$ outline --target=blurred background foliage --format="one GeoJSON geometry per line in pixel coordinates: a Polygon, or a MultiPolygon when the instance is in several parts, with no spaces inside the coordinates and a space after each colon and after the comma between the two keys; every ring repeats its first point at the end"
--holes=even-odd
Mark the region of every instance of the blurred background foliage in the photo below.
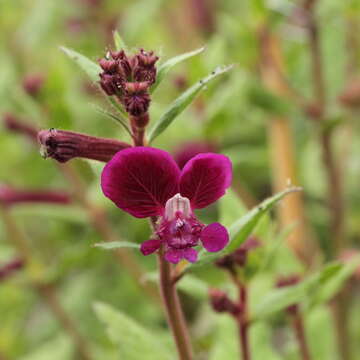
{"type": "MultiPolygon", "coordinates": [[[[234,177],[252,205],[271,195],[274,169],[270,160],[270,148],[267,130],[273,116],[286,116],[293,134],[297,183],[304,188],[305,210],[313,235],[322,251],[321,259],[331,259],[329,216],[327,209],[327,187],[315,122],[309,120],[301,107],[263,87],[260,72],[259,34],[265,22],[281,41],[288,83],[306,98],[312,99],[312,81],[308,41],[295,0],[224,0],[188,0],[184,1],[144,0],[129,1],[101,0],[0,0],[0,112],[14,114],[26,123],[40,128],[57,128],[130,141],[126,132],[95,110],[94,104],[105,106],[101,92],[58,47],[65,46],[74,49],[96,61],[113,47],[112,32],[117,29],[130,48],[153,50],[163,59],[204,46],[204,52],[176,66],[153,95],[150,121],[155,122],[170,102],[189,86],[221,64],[235,64],[235,68],[210,84],[191,106],[154,142],[154,146],[176,153],[187,142],[207,141],[230,157],[234,165],[234,177]],[[27,76],[36,74],[43,78],[43,85],[35,97],[28,94],[23,85],[27,76]]],[[[0,282],[0,358],[28,360],[77,358],[70,338],[54,318],[41,297],[31,286],[32,279],[39,278],[54,281],[59,299],[89,343],[95,359],[166,359],[173,350],[162,312],[134,281],[109,251],[92,247],[103,240],[91,224],[86,209],[75,201],[70,205],[25,204],[13,207],[12,214],[35,254],[44,265],[32,264],[9,279],[0,282]],[[153,340],[140,328],[130,318],[150,330],[153,340]],[[108,336],[102,323],[106,324],[108,336]]],[[[320,0],[317,9],[329,108],[326,121],[329,127],[336,127],[333,143],[343,173],[348,247],[359,247],[360,228],[359,155],[360,147],[359,125],[356,110],[343,107],[337,99],[350,80],[347,69],[350,56],[360,57],[358,49],[348,49],[349,21],[359,21],[360,5],[358,1],[320,0]]],[[[206,265],[195,270],[180,286],[186,314],[192,330],[195,347],[200,359],[234,359],[239,357],[234,325],[229,317],[212,313],[207,300],[207,288],[216,286],[234,292],[225,275],[214,266],[206,265]]],[[[2,128],[0,134],[0,182],[23,189],[54,189],[77,195],[77,190],[67,180],[53,161],[41,159],[38,146],[22,136],[2,128]]],[[[303,272],[305,268],[286,244],[286,229],[280,229],[273,213],[264,217],[255,231],[264,245],[249,258],[248,275],[251,279],[251,304],[257,304],[273,286],[278,276],[303,272]]],[[[93,204],[106,210],[114,230],[122,238],[138,244],[150,235],[147,222],[132,218],[115,207],[102,195],[99,185],[99,174],[103,165],[75,159],[71,164],[81,176],[88,197],[93,204]]],[[[276,312],[251,328],[253,359],[299,359],[296,342],[283,313],[276,312]]],[[[337,359],[335,338],[329,307],[323,302],[314,306],[305,305],[305,322],[313,359],[337,359]]],[[[247,202],[219,203],[200,215],[205,222],[229,215],[230,223],[245,212],[247,202]]],[[[350,320],[353,360],[360,355],[359,306],[352,306],[350,320]]],[[[0,220],[0,265],[18,255],[0,220]]],[[[150,278],[156,267],[155,257],[143,257],[134,249],[133,254],[146,267],[150,278]]]]}

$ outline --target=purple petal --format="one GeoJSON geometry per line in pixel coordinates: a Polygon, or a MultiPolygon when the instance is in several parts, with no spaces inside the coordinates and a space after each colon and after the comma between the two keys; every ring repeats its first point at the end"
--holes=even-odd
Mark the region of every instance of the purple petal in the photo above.
{"type": "Polygon", "coordinates": [[[229,159],[224,155],[209,153],[204,154],[200,154],[191,159],[182,170],[180,178],[180,194],[190,200],[193,208],[204,208],[217,200],[222,196],[223,196],[227,188],[231,185],[232,177],[232,165],[229,159]]]}
{"type": "Polygon", "coordinates": [[[198,254],[196,250],[192,248],[188,248],[183,251],[183,255],[185,259],[192,263],[196,262],[198,257],[198,254]]]}
{"type": "Polygon", "coordinates": [[[142,243],[140,249],[143,255],[146,255],[144,256],[151,254],[157,250],[158,250],[161,244],[161,241],[157,239],[151,239],[142,243]]]}
{"type": "Polygon", "coordinates": [[[103,193],[120,208],[134,216],[140,218],[162,215],[166,201],[178,192],[178,182],[180,170],[170,154],[162,150],[148,147],[133,147],[119,152],[107,163],[102,173],[101,182],[103,193]]]}
{"type": "Polygon", "coordinates": [[[164,256],[166,261],[170,262],[171,263],[176,264],[184,257],[183,254],[183,250],[179,249],[171,249],[167,251],[166,252],[164,256]]]}
{"type": "Polygon", "coordinates": [[[227,229],[219,223],[212,223],[204,228],[200,235],[200,238],[206,250],[210,252],[217,252],[223,249],[227,244],[229,240],[229,235],[227,229]]]}

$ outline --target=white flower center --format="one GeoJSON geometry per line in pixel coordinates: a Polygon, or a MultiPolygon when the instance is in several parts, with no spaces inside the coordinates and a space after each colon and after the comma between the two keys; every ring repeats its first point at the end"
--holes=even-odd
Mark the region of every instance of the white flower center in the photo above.
{"type": "Polygon", "coordinates": [[[171,221],[177,218],[177,214],[181,214],[184,219],[188,218],[191,216],[192,212],[189,199],[185,197],[183,197],[178,193],[166,202],[164,218],[169,221],[171,221]]]}

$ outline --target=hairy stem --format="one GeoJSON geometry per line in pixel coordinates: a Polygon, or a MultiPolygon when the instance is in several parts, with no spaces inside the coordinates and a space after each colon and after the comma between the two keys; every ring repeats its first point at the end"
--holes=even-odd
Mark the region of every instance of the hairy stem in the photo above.
{"type": "Polygon", "coordinates": [[[171,265],[164,258],[163,251],[161,250],[158,255],[158,261],[160,276],[160,290],[164,305],[168,324],[170,328],[177,347],[178,355],[179,360],[189,360],[193,359],[193,355],[190,338],[177,292],[175,283],[173,282],[171,265]]]}
{"type": "MultiPolygon", "coordinates": [[[[56,296],[54,287],[51,285],[40,284],[36,281],[32,281],[32,285],[43,298],[45,300],[55,317],[69,335],[77,349],[82,360],[91,360],[92,358],[86,342],[78,330],[76,325],[71,318],[62,307],[56,296]]],[[[32,263],[33,261],[31,250],[23,234],[17,226],[8,209],[2,206],[1,211],[2,217],[9,236],[24,260],[28,263],[32,263]]]]}

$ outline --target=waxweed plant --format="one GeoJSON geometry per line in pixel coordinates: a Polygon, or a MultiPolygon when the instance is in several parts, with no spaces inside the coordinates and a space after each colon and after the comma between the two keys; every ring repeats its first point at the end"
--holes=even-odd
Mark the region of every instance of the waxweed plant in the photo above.
{"type": "MultiPolygon", "coordinates": [[[[154,143],[158,136],[164,136],[172,123],[195,99],[210,81],[229,71],[237,71],[231,66],[220,66],[180,94],[157,119],[151,119],[151,104],[155,91],[173,66],[204,51],[204,47],[164,61],[151,50],[130,51],[116,31],[114,37],[114,48],[96,63],[72,49],[61,48],[89,77],[93,83],[99,86],[107,102],[107,107],[97,107],[96,110],[122,127],[129,136],[128,142],[57,129],[41,130],[38,134],[42,155],[63,163],[77,157],[106,163],[99,178],[99,190],[119,208],[133,217],[149,219],[150,237],[142,240],[140,245],[122,239],[98,243],[96,247],[112,251],[137,251],[146,256],[153,254],[157,257],[157,272],[142,275],[141,282],[156,282],[160,290],[161,300],[169,331],[166,335],[153,329],[146,329],[124,314],[103,303],[95,303],[95,312],[107,328],[111,341],[119,345],[122,359],[136,359],[140,355],[147,359],[174,359],[174,347],[179,359],[189,360],[202,356],[178,294],[178,289],[209,303],[215,312],[228,313],[237,327],[235,332],[227,321],[219,327],[219,333],[206,353],[210,359],[251,359],[255,341],[266,335],[268,342],[269,320],[274,313],[282,311],[290,316],[302,359],[309,360],[310,354],[302,313],[315,305],[328,302],[352,273],[358,261],[356,257],[345,265],[336,262],[328,264],[309,275],[304,276],[301,265],[292,279],[279,279],[275,288],[264,287],[254,290],[259,296],[252,295],[252,282],[274,267],[273,256],[276,251],[276,243],[289,236],[297,225],[290,226],[278,235],[271,227],[268,213],[282,198],[295,196],[302,188],[288,187],[249,210],[245,210],[233,183],[232,158],[207,150],[216,147],[206,146],[194,147],[194,151],[187,150],[186,159],[178,163],[166,150],[157,148],[154,143]],[[230,290],[211,287],[193,275],[201,266],[216,266],[229,276],[233,285],[230,290]],[[218,203],[220,221],[206,222],[200,219],[201,213],[194,210],[206,208],[213,203],[218,203]],[[278,241],[270,245],[263,242],[264,232],[257,239],[251,236],[256,227],[264,222],[278,241]],[[168,341],[168,334],[172,334],[173,342],[168,341]]],[[[263,354],[277,358],[269,345],[263,354]]]]}

